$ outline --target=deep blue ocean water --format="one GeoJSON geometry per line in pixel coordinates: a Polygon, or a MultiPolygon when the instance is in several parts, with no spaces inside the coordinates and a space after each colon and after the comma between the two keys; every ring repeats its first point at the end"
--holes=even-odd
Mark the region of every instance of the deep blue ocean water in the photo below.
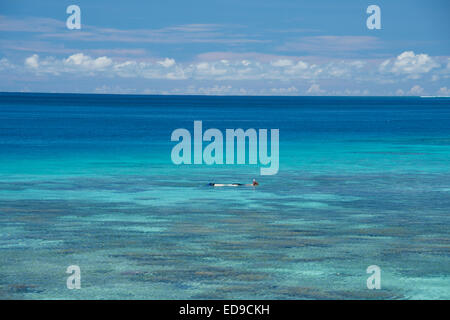
{"type": "Polygon", "coordinates": [[[450,299],[450,98],[272,97],[127,96],[123,95],[4,94],[0,95],[0,298],[33,299],[343,299],[450,299]],[[260,176],[259,165],[173,165],[170,156],[174,143],[169,140],[173,130],[183,127],[193,132],[193,120],[201,120],[204,128],[280,129],[280,163],[278,175],[260,176]],[[77,264],[81,269],[81,290],[66,289],[66,267],[77,264]],[[366,267],[377,264],[381,269],[381,290],[368,290],[366,267]],[[253,177],[261,184],[256,188],[210,188],[208,182],[249,183],[253,177]]]}

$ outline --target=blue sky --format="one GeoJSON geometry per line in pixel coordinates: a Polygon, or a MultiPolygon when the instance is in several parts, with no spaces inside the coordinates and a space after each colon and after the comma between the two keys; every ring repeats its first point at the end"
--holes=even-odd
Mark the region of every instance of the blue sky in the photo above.
{"type": "Polygon", "coordinates": [[[167,94],[274,95],[450,95],[450,3],[445,0],[336,1],[332,0],[302,1],[233,1],[154,1],[112,1],[94,0],[74,1],[52,0],[40,1],[16,0],[0,2],[0,91],[167,94]],[[381,30],[369,30],[366,26],[366,7],[374,4],[381,8],[381,30]],[[81,30],[68,30],[66,7],[75,4],[81,8],[81,30]]]}

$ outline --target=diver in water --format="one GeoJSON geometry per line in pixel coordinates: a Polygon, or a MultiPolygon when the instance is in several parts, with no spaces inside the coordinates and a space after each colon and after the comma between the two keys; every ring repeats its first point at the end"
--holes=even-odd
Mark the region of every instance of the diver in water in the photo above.
{"type": "Polygon", "coordinates": [[[233,183],[229,184],[210,183],[209,182],[209,186],[218,187],[231,187],[248,186],[252,186],[254,187],[259,185],[259,183],[255,180],[257,179],[253,179],[252,183],[250,184],[233,183]]]}

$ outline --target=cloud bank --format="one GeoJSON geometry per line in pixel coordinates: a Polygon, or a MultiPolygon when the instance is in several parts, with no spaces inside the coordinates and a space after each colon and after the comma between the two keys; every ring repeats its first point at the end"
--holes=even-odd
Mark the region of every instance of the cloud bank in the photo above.
{"type": "Polygon", "coordinates": [[[291,59],[284,58],[265,62],[255,60],[239,59],[231,60],[223,59],[215,61],[204,61],[189,63],[179,63],[168,57],[160,60],[150,61],[138,61],[134,60],[118,61],[106,56],[94,58],[82,53],[77,53],[61,59],[57,59],[53,57],[44,57],[34,54],[26,58],[23,66],[13,66],[7,59],[3,58],[1,64],[4,68],[8,67],[21,68],[23,72],[33,73],[37,75],[48,74],[56,75],[67,74],[73,74],[81,77],[88,76],[98,76],[132,78],[180,80],[184,79],[205,80],[280,80],[284,81],[301,79],[305,80],[348,79],[386,81],[394,78],[398,81],[405,79],[416,79],[429,75],[448,76],[450,69],[448,64],[443,66],[434,59],[426,54],[416,54],[411,51],[406,51],[394,58],[379,63],[371,61],[355,60],[337,60],[320,63],[313,63],[295,58],[291,59]]]}
{"type": "MultiPolygon", "coordinates": [[[[0,77],[12,72],[22,77],[25,75],[29,78],[57,78],[85,79],[102,81],[122,79],[134,79],[176,81],[213,82],[210,86],[198,86],[195,93],[204,94],[248,94],[251,90],[247,87],[236,89],[230,84],[244,81],[248,83],[265,82],[274,84],[273,88],[266,88],[264,93],[278,95],[295,95],[299,94],[318,95],[328,94],[345,95],[366,95],[373,84],[388,85],[410,83],[409,88],[399,89],[391,94],[402,95],[424,95],[426,91],[423,86],[410,81],[425,80],[432,82],[436,80],[450,78],[450,59],[446,57],[432,57],[423,53],[417,54],[411,51],[405,51],[397,56],[384,60],[367,60],[357,59],[316,61],[307,58],[279,56],[263,56],[261,60],[257,55],[248,55],[248,59],[238,55],[229,55],[231,59],[220,59],[220,56],[201,55],[209,59],[183,63],[168,57],[144,61],[136,60],[122,60],[107,56],[93,57],[80,52],[61,58],[33,54],[25,58],[23,64],[14,64],[5,58],[0,58],[0,77]],[[326,81],[357,83],[367,84],[359,89],[326,90],[326,81]],[[304,86],[304,90],[297,89],[299,85],[304,86]]],[[[96,86],[96,92],[106,92],[112,85],[104,82],[102,86],[96,86]]],[[[448,95],[447,85],[439,88],[439,95],[448,95]]],[[[191,92],[194,85],[184,90],[184,92],[191,92]]],[[[137,89],[125,89],[128,91],[137,89]]]]}

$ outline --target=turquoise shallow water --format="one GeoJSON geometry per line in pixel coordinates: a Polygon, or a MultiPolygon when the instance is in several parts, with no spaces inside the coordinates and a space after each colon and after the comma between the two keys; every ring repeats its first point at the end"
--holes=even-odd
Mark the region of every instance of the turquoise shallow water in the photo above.
{"type": "Polygon", "coordinates": [[[450,299],[450,247],[449,243],[450,173],[450,99],[390,98],[159,97],[1,94],[0,104],[0,299],[132,299],[450,299]],[[280,169],[277,175],[260,177],[258,165],[222,166],[175,166],[170,159],[170,133],[177,128],[192,129],[194,120],[202,120],[204,128],[280,128],[280,169]],[[65,269],[70,265],[79,265],[81,269],[81,290],[67,290],[65,269]],[[368,290],[366,269],[370,264],[381,267],[381,290],[368,290]],[[258,188],[209,188],[208,182],[250,182],[253,177],[261,183],[258,188]]]}

